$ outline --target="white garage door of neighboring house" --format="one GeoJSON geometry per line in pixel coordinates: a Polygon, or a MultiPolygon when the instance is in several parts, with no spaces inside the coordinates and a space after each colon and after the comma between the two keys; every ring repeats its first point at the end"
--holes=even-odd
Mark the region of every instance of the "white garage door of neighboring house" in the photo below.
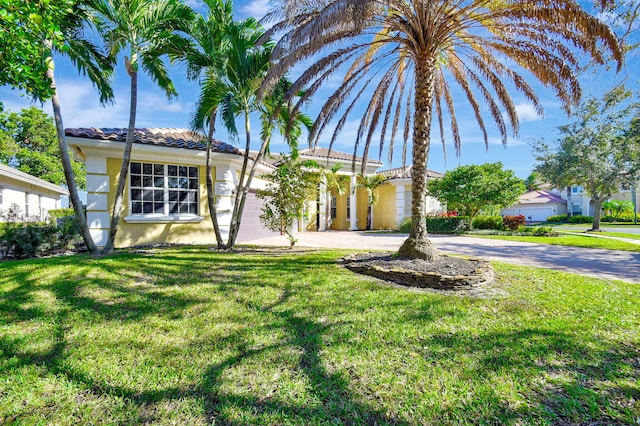
{"type": "Polygon", "coordinates": [[[541,222],[546,220],[546,218],[553,215],[553,208],[531,208],[527,209],[523,208],[518,209],[518,214],[523,215],[528,222],[541,222]]]}
{"type": "Polygon", "coordinates": [[[259,216],[264,202],[256,197],[255,193],[251,192],[247,194],[247,195],[237,240],[238,243],[247,242],[253,240],[279,235],[279,233],[275,233],[265,228],[260,221],[259,216]]]}

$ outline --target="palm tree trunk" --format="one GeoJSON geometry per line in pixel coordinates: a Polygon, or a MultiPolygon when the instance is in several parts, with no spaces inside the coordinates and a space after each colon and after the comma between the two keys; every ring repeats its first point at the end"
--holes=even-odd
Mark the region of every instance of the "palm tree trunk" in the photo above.
{"type": "MultiPolygon", "coordinates": [[[[245,131],[246,139],[244,157],[240,174],[238,178],[238,184],[236,190],[236,194],[234,202],[230,227],[228,241],[225,247],[227,249],[232,249],[235,243],[239,229],[242,210],[244,203],[243,201],[246,196],[245,191],[245,177],[250,151],[251,138],[250,135],[250,118],[248,106],[245,106],[244,117],[245,115],[245,131]]],[[[248,191],[248,186],[246,188],[248,191]]]]}
{"type": "Polygon", "coordinates": [[[54,90],[51,100],[56,129],[57,136],[62,165],[66,180],[70,198],[72,203],[77,221],[87,248],[91,254],[96,253],[97,249],[89,230],[82,203],[79,197],[78,190],[73,171],[65,135],[57,89],[54,76],[54,66],[53,59],[49,58],[50,63],[47,72],[47,78],[51,81],[51,86],[54,90]]]}
{"type": "Polygon", "coordinates": [[[214,197],[214,190],[212,174],[212,164],[211,155],[213,139],[214,128],[216,115],[216,111],[214,110],[211,115],[207,141],[206,164],[206,176],[207,198],[209,210],[218,248],[220,249],[224,247],[224,243],[220,231],[214,197]]]}
{"type": "Polygon", "coordinates": [[[115,239],[122,210],[123,198],[131,158],[131,154],[135,129],[137,105],[137,71],[131,68],[130,111],[129,122],[120,172],[118,176],[118,182],[110,225],[107,243],[103,250],[103,254],[108,254],[112,253],[115,245],[115,239]]]}
{"type": "Polygon", "coordinates": [[[423,52],[416,58],[415,69],[415,94],[414,103],[415,109],[413,123],[413,146],[412,193],[412,221],[410,234],[399,250],[399,254],[405,257],[422,259],[432,261],[437,258],[437,251],[428,238],[425,216],[425,200],[427,188],[427,164],[430,141],[430,131],[432,116],[432,104],[435,80],[435,60],[429,53],[423,52]]]}

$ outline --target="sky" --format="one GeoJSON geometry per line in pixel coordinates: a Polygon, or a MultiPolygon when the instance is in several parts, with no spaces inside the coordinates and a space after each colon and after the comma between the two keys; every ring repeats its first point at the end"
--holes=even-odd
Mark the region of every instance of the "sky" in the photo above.
{"type": "MultiPolygon", "coordinates": [[[[465,104],[465,97],[457,96],[455,101],[462,142],[461,155],[456,157],[452,139],[448,136],[445,157],[438,132],[433,132],[428,168],[440,172],[450,170],[460,165],[477,164],[500,161],[518,176],[524,179],[530,174],[535,164],[533,147],[541,141],[551,142],[558,137],[557,126],[567,123],[569,119],[560,104],[551,91],[532,82],[544,109],[544,116],[538,116],[531,105],[520,96],[513,94],[520,120],[520,134],[516,137],[509,137],[506,148],[502,144],[497,129],[492,124],[489,116],[485,115],[489,136],[489,146],[487,150],[470,106],[465,104]]],[[[128,122],[129,96],[129,80],[122,63],[118,64],[113,86],[115,95],[115,103],[103,107],[99,102],[97,93],[87,78],[80,77],[73,66],[62,58],[56,58],[56,76],[65,127],[126,127],[128,122]]],[[[197,83],[185,80],[183,68],[170,67],[170,72],[179,94],[179,99],[170,101],[143,75],[139,75],[138,111],[136,127],[188,128],[190,114],[200,91],[197,83]]],[[[585,96],[600,94],[626,77],[630,88],[638,94],[640,73],[640,59],[631,56],[622,72],[617,74],[603,68],[585,74],[580,78],[585,96]]],[[[259,19],[268,11],[269,0],[244,0],[234,2],[236,17],[240,19],[251,16],[259,19]]],[[[30,105],[41,106],[19,93],[4,87],[0,89],[0,97],[6,110],[17,111],[30,105]]],[[[359,122],[357,112],[345,126],[333,150],[351,153],[359,122]]],[[[326,88],[318,92],[306,112],[314,119],[322,104],[322,100],[329,96],[331,87],[331,82],[326,88]]],[[[392,163],[387,162],[387,151],[382,152],[383,169],[402,166],[400,151],[396,149],[392,163]]],[[[241,147],[243,140],[232,140],[218,123],[216,137],[241,147]]],[[[281,138],[275,137],[271,147],[272,152],[286,151],[286,147],[281,138]]],[[[252,126],[253,132],[252,139],[258,141],[259,124],[254,116],[252,126]]],[[[328,133],[320,139],[319,146],[326,147],[332,133],[328,133]]],[[[378,159],[377,142],[373,143],[370,158],[378,159]]],[[[186,0],[196,11],[202,6],[198,0],[186,0]]],[[[51,115],[51,106],[47,103],[41,107],[51,115]]]]}

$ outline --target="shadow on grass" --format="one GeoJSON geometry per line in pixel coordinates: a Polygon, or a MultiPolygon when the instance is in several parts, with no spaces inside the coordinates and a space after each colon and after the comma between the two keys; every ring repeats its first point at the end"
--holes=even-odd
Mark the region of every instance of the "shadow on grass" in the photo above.
{"type": "MultiPolygon", "coordinates": [[[[455,399],[434,412],[411,416],[421,399],[406,402],[401,386],[392,407],[376,401],[372,390],[378,377],[370,375],[371,384],[357,390],[353,371],[328,369],[322,351],[329,345],[352,345],[348,326],[360,329],[366,346],[370,344],[365,318],[354,324],[333,319],[327,312],[313,312],[314,306],[296,308],[292,298],[313,302],[316,290],[294,274],[306,270],[310,276],[335,263],[333,255],[322,254],[258,257],[248,254],[222,254],[186,249],[153,254],[123,254],[101,259],[81,257],[18,262],[0,265],[0,327],[38,321],[50,323],[49,333],[41,337],[48,345],[30,346],[30,332],[0,335],[0,355],[6,360],[3,375],[20,366],[35,366],[85,389],[95,398],[123,398],[133,410],[132,421],[143,423],[163,422],[152,409],[157,404],[193,399],[201,405],[202,413],[208,423],[236,425],[273,423],[274,419],[297,424],[415,424],[428,415],[445,423],[505,423],[517,421],[568,423],[600,422],[619,423],[632,419],[634,406],[626,410],[614,406],[614,399],[639,400],[639,389],[630,384],[639,372],[637,347],[611,344],[607,349],[594,349],[579,339],[579,335],[532,326],[516,331],[502,328],[475,333],[464,331],[426,334],[414,340],[381,342],[382,350],[408,358],[398,376],[412,375],[411,369],[423,363],[450,367],[458,376],[452,387],[468,387],[469,398],[455,399]],[[226,349],[220,360],[206,365],[188,385],[138,387],[113,384],[117,381],[76,368],[69,355],[70,331],[95,323],[113,321],[125,324],[144,321],[155,315],[170,320],[182,318],[192,307],[211,304],[211,294],[235,305],[240,313],[257,313],[264,324],[226,332],[215,344],[226,349]],[[276,363],[278,352],[296,352],[295,372],[303,377],[313,403],[295,402],[280,395],[265,396],[257,391],[235,392],[225,386],[230,371],[250,369],[266,359],[276,363]],[[499,389],[490,387],[506,376],[533,381],[542,374],[558,378],[557,383],[547,379],[542,387],[524,382],[517,386],[528,402],[519,406],[508,402],[499,389]],[[276,342],[264,345],[252,343],[253,332],[271,336],[283,334],[276,342]],[[265,289],[277,296],[259,299],[255,294],[265,289]],[[412,363],[409,353],[416,351],[420,362],[412,363]],[[606,383],[606,390],[599,389],[597,382],[606,383]],[[203,286],[206,291],[189,291],[203,286]],[[43,292],[51,296],[43,301],[43,292]]],[[[389,315],[383,331],[402,330],[406,324],[425,327],[445,316],[461,320],[465,310],[449,308],[443,298],[412,295],[386,302],[375,315],[389,315]]],[[[182,352],[202,350],[202,342],[192,340],[181,347],[182,352]]],[[[369,309],[367,299],[359,299],[343,309],[369,309]]],[[[384,358],[367,361],[376,369],[387,369],[384,358]]]]}

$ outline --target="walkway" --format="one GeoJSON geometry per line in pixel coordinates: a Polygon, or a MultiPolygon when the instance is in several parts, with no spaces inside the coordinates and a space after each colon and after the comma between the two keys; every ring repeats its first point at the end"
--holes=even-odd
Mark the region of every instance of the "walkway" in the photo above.
{"type": "MultiPolygon", "coordinates": [[[[444,252],[478,257],[508,263],[570,272],[605,279],[615,279],[640,284],[640,253],[550,245],[460,236],[431,235],[430,238],[437,248],[444,252]]],[[[297,234],[297,247],[311,247],[345,249],[378,250],[397,250],[406,238],[406,234],[359,232],[353,231],[331,231],[327,232],[306,232],[297,234]]],[[[288,247],[288,240],[283,235],[244,242],[247,244],[288,247]]]]}

